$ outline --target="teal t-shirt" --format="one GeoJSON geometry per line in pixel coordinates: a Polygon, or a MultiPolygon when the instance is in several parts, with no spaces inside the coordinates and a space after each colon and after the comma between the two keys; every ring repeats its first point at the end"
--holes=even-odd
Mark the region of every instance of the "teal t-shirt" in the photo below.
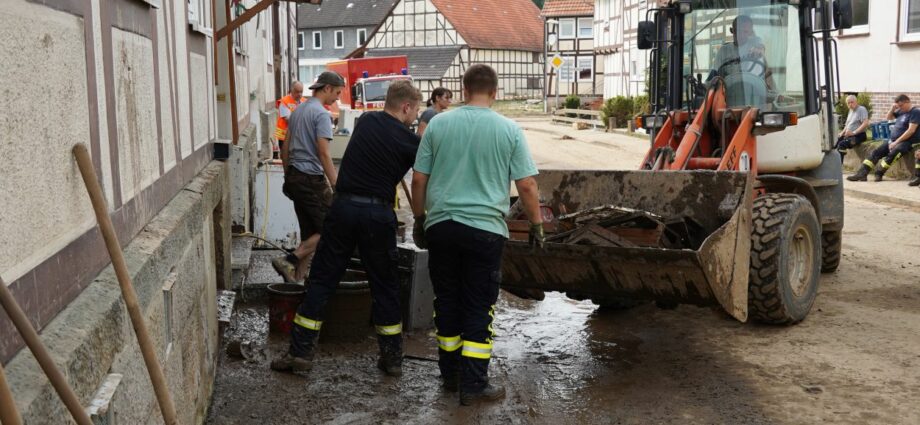
{"type": "Polygon", "coordinates": [[[413,169],[429,176],[425,206],[427,213],[426,228],[443,221],[452,220],[479,229],[508,237],[508,230],[503,218],[509,208],[510,186],[512,181],[535,175],[538,171],[531,157],[523,132],[516,123],[487,108],[471,106],[465,106],[439,114],[431,119],[422,139],[413,169]]]}

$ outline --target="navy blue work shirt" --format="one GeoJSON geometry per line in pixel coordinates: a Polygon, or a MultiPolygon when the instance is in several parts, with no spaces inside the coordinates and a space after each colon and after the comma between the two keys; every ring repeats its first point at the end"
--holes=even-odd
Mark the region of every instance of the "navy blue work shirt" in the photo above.
{"type": "Polygon", "coordinates": [[[396,196],[396,187],[414,163],[420,140],[407,126],[391,115],[383,111],[363,113],[357,122],[342,159],[335,188],[337,192],[373,197],[392,202],[396,196]]]}

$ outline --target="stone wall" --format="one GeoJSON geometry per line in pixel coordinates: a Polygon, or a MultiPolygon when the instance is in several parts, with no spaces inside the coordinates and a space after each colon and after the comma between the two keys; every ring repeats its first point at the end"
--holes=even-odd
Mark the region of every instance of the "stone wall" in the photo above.
{"type": "MultiPolygon", "coordinates": [[[[229,175],[226,163],[214,161],[210,163],[161,210],[124,249],[129,271],[170,388],[182,424],[201,423],[208,407],[217,363],[218,335],[216,292],[226,280],[229,272],[229,209],[229,175]]],[[[163,423],[112,266],[108,266],[62,311],[43,329],[42,338],[79,398],[86,404],[110,372],[124,375],[115,391],[112,406],[120,424],[163,423]]],[[[54,392],[29,350],[22,350],[5,366],[10,385],[23,418],[28,424],[58,424],[71,422],[69,414],[54,392]]]]}
{"type": "Polygon", "coordinates": [[[873,92],[868,94],[870,95],[872,108],[872,116],[869,118],[873,121],[881,121],[886,119],[887,113],[893,105],[895,97],[901,94],[906,94],[912,101],[915,106],[920,106],[920,92],[873,92]]]}

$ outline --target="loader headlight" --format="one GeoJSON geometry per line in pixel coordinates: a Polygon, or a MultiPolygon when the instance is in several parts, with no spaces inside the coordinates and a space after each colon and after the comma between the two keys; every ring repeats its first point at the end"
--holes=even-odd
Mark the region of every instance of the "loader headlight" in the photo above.
{"type": "Polygon", "coordinates": [[[678,4],[678,9],[680,14],[688,14],[692,12],[692,9],[691,0],[680,0],[678,4]]]}
{"type": "Polygon", "coordinates": [[[655,129],[663,127],[667,117],[663,115],[644,115],[636,117],[636,128],[642,128],[648,130],[655,129]]]}
{"type": "Polygon", "coordinates": [[[762,113],[759,120],[759,124],[764,127],[781,128],[798,124],[797,123],[797,114],[793,112],[770,112],[766,113],[762,113]]]}

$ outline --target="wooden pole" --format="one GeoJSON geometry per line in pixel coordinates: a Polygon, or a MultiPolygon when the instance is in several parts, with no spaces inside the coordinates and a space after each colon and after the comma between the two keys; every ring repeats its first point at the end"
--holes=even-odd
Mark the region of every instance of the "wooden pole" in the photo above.
{"type": "Polygon", "coordinates": [[[233,31],[273,4],[277,0],[263,0],[244,11],[245,12],[232,21],[228,16],[226,25],[218,30],[214,38],[218,40],[224,37],[231,35],[233,31]]]}
{"type": "MultiPolygon", "coordinates": [[[[233,145],[237,145],[239,133],[238,122],[236,87],[235,70],[235,54],[233,42],[233,31],[226,34],[227,51],[228,61],[228,82],[230,103],[231,119],[232,139],[233,145]]],[[[231,9],[232,7],[231,0],[226,0],[226,21],[230,23],[231,17],[231,9]]]]}
{"type": "MultiPolygon", "coordinates": [[[[0,365],[0,424],[5,425],[21,425],[22,421],[11,392],[6,380],[2,365],[0,365]]],[[[5,286],[4,282],[0,282],[0,285],[5,286]]]]}
{"type": "MultiPolygon", "coordinates": [[[[55,390],[77,423],[81,425],[93,425],[91,420],[64,376],[54,363],[49,352],[42,342],[37,332],[22,310],[5,283],[0,278],[0,302],[12,322],[31,351],[55,390]]],[[[92,163],[88,159],[87,166],[90,170],[94,170],[92,163]]],[[[4,416],[4,425],[7,420],[4,416]]]]}
{"type": "Polygon", "coordinates": [[[84,143],[79,143],[74,146],[73,151],[88,193],[103,237],[112,262],[131,321],[146,365],[165,424],[170,425],[177,425],[177,414],[167,386],[166,379],[157,357],[153,341],[148,332],[143,316],[114,227],[109,216],[104,196],[100,186],[88,151],[84,143]]]}

